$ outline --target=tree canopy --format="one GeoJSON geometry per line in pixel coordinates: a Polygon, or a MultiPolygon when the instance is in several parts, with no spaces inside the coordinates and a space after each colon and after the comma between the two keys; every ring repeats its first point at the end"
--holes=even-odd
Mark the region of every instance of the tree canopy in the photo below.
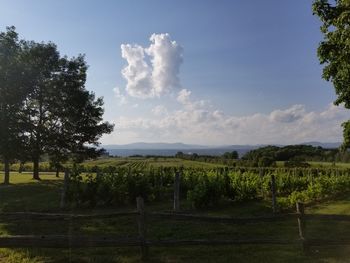
{"type": "MultiPolygon", "coordinates": [[[[326,0],[315,0],[313,4],[313,13],[318,16],[322,22],[321,31],[323,34],[324,38],[320,43],[317,52],[321,64],[324,64],[323,73],[322,77],[327,81],[331,81],[335,89],[338,98],[333,102],[337,105],[342,104],[349,109],[350,107],[350,0],[336,0],[332,1],[326,0]]],[[[349,121],[343,123],[344,147],[349,149],[350,145],[350,124],[349,121]]]]}
{"type": "Polygon", "coordinates": [[[1,32],[0,35],[0,154],[5,164],[5,183],[9,183],[9,163],[18,156],[18,152],[23,146],[25,138],[24,133],[23,113],[21,110],[23,106],[26,95],[28,91],[28,80],[25,67],[23,63],[23,53],[24,43],[20,41],[14,27],[8,27],[6,32],[1,32]]]}
{"type": "Polygon", "coordinates": [[[249,165],[254,166],[262,166],[260,167],[273,166],[276,161],[280,161],[300,163],[308,161],[326,161],[331,162],[336,161],[347,161],[350,156],[346,153],[340,153],[338,149],[325,149],[321,147],[316,147],[309,145],[291,145],[282,147],[274,146],[267,146],[256,149],[248,152],[242,157],[243,161],[247,161],[249,165]]]}
{"type": "Polygon", "coordinates": [[[57,167],[61,167],[61,163],[71,159],[78,161],[96,157],[104,151],[97,148],[100,139],[103,134],[112,132],[114,125],[103,121],[103,99],[95,97],[94,93],[85,90],[86,74],[88,67],[82,54],[70,59],[60,55],[56,45],[52,43],[38,43],[31,41],[19,40],[14,27],[9,27],[7,31],[0,34],[0,119],[1,123],[0,134],[0,154],[6,163],[14,159],[24,161],[29,158],[34,164],[33,178],[39,179],[39,163],[41,155],[46,154],[50,157],[50,161],[57,167]]]}

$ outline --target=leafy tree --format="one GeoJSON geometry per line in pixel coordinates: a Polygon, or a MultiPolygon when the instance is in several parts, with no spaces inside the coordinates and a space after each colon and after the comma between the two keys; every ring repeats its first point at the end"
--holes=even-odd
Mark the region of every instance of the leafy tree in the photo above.
{"type": "Polygon", "coordinates": [[[78,161],[99,156],[104,150],[98,148],[99,140],[104,133],[110,133],[113,129],[113,125],[103,121],[102,117],[104,112],[102,98],[95,98],[94,94],[85,89],[87,65],[82,55],[71,59],[61,57],[55,44],[20,41],[14,27],[10,27],[6,32],[0,34],[0,154],[5,164],[5,183],[9,182],[9,165],[12,160],[16,159],[23,163],[29,159],[33,160],[33,179],[39,179],[39,164],[40,158],[44,153],[49,155],[52,165],[59,169],[62,163],[71,158],[78,161]]]}
{"type": "MultiPolygon", "coordinates": [[[[350,108],[350,0],[336,0],[332,1],[326,0],[315,0],[313,4],[313,13],[318,16],[322,22],[321,31],[324,37],[318,48],[318,56],[321,64],[325,64],[323,71],[323,78],[328,81],[331,81],[335,89],[338,98],[333,102],[337,105],[343,103],[346,108],[350,108]]],[[[350,121],[342,123],[343,129],[344,142],[343,147],[348,149],[350,146],[350,121]]]]}
{"type": "Polygon", "coordinates": [[[223,155],[224,158],[229,159],[238,159],[239,156],[237,151],[234,151],[230,152],[225,152],[223,155]]]}
{"type": "Polygon", "coordinates": [[[31,81],[28,94],[26,98],[24,111],[26,116],[26,125],[25,130],[28,137],[28,144],[29,154],[33,162],[33,179],[39,179],[39,166],[40,156],[46,152],[50,143],[50,139],[55,131],[56,125],[59,125],[58,112],[62,109],[60,88],[57,84],[57,81],[60,76],[60,59],[59,54],[55,45],[51,43],[47,44],[43,43],[27,42],[24,51],[25,62],[29,70],[31,77],[31,81]]]}
{"type": "Polygon", "coordinates": [[[184,157],[184,153],[181,151],[180,151],[175,154],[175,158],[183,158],[184,157]]]}
{"type": "Polygon", "coordinates": [[[52,163],[58,171],[61,167],[61,163],[67,161],[70,157],[77,161],[81,161],[87,158],[93,158],[98,156],[104,151],[95,147],[99,145],[98,139],[105,133],[110,133],[113,129],[113,125],[103,121],[102,117],[104,112],[102,98],[95,98],[95,95],[85,89],[86,76],[87,66],[83,56],[70,59],[60,56],[56,46],[52,43],[39,43],[31,42],[26,45],[26,61],[31,73],[32,79],[30,92],[27,97],[25,110],[27,117],[26,133],[29,137],[28,142],[33,164],[33,179],[39,179],[39,164],[40,158],[44,153],[48,153],[52,163]]]}
{"type": "Polygon", "coordinates": [[[10,162],[17,158],[24,141],[24,136],[22,122],[22,109],[25,96],[27,91],[26,86],[27,82],[24,65],[22,62],[23,41],[20,41],[14,27],[7,27],[6,32],[1,32],[0,35],[0,156],[2,156],[5,170],[4,183],[8,185],[9,181],[10,169],[9,170],[10,162]]]}
{"type": "Polygon", "coordinates": [[[60,125],[56,125],[55,132],[52,132],[49,140],[51,143],[48,147],[48,151],[50,158],[55,164],[57,168],[61,167],[61,163],[71,158],[75,161],[79,162],[89,158],[95,158],[106,152],[102,149],[99,149],[99,140],[103,134],[112,132],[114,126],[107,122],[103,122],[103,98],[95,98],[94,94],[86,90],[85,86],[87,66],[83,56],[81,55],[70,60],[66,58],[61,58],[61,72],[58,85],[60,89],[62,99],[60,100],[61,108],[56,114],[60,125]]]}

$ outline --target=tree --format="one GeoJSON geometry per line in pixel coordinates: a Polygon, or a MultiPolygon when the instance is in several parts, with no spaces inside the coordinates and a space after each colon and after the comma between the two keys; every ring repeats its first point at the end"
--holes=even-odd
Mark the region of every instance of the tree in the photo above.
{"type": "Polygon", "coordinates": [[[22,59],[23,41],[20,41],[14,27],[7,27],[7,32],[0,32],[0,155],[3,159],[5,171],[4,181],[5,185],[9,183],[10,168],[9,170],[10,162],[17,158],[24,141],[25,136],[23,132],[22,111],[24,100],[27,93],[27,77],[22,59]]]}
{"type": "Polygon", "coordinates": [[[180,158],[180,159],[184,157],[184,153],[182,151],[178,151],[175,155],[175,158],[180,158]]]}
{"type": "Polygon", "coordinates": [[[48,147],[48,152],[52,161],[57,169],[61,167],[61,163],[70,158],[77,162],[90,158],[95,158],[106,152],[102,149],[99,149],[99,140],[103,134],[112,132],[114,126],[107,122],[103,122],[103,98],[95,98],[94,94],[86,90],[85,86],[87,66],[83,56],[81,55],[70,60],[66,58],[62,58],[60,64],[60,77],[57,84],[60,88],[60,103],[61,107],[56,113],[59,125],[55,126],[49,138],[50,144],[48,147]]]}
{"type": "MultiPolygon", "coordinates": [[[[322,22],[321,31],[324,37],[323,41],[319,45],[317,53],[321,64],[325,64],[322,77],[327,81],[331,81],[335,89],[338,98],[333,102],[337,105],[343,103],[346,108],[350,108],[350,0],[336,0],[332,1],[326,0],[315,0],[313,4],[313,13],[318,16],[322,22]]],[[[350,146],[350,121],[342,123],[343,129],[344,142],[343,147],[348,149],[350,146]]]]}
{"type": "Polygon", "coordinates": [[[239,156],[237,151],[234,151],[230,152],[225,152],[223,155],[224,158],[227,159],[238,159],[239,156]]]}
{"type": "Polygon", "coordinates": [[[31,159],[33,163],[33,179],[39,179],[39,164],[40,158],[44,153],[49,155],[51,162],[58,170],[62,163],[71,158],[78,161],[99,156],[104,150],[98,148],[100,139],[103,134],[112,132],[114,126],[107,122],[103,122],[103,98],[95,98],[94,94],[85,89],[87,65],[82,55],[71,59],[61,57],[54,43],[40,43],[25,41],[19,41],[14,27],[7,29],[7,33],[0,33],[0,154],[5,164],[5,179],[8,183],[9,165],[10,161],[16,158],[22,162],[31,159]]]}
{"type": "Polygon", "coordinates": [[[26,118],[25,132],[28,138],[28,144],[29,154],[33,162],[33,179],[40,179],[39,174],[39,165],[40,157],[47,149],[50,144],[50,139],[55,131],[55,126],[59,124],[58,113],[63,105],[60,102],[60,87],[56,85],[60,76],[60,59],[59,54],[55,45],[51,43],[47,44],[43,43],[27,42],[24,49],[24,61],[29,71],[31,77],[31,81],[29,87],[29,92],[26,97],[24,111],[26,118]]]}

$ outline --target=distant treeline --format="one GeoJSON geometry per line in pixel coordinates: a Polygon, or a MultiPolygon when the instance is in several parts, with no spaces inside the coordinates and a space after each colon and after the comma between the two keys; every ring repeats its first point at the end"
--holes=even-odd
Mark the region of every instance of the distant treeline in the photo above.
{"type": "Polygon", "coordinates": [[[325,149],[321,147],[315,147],[308,145],[291,145],[289,146],[280,147],[274,146],[268,146],[253,150],[249,152],[242,157],[242,162],[249,166],[261,166],[259,167],[273,166],[276,161],[283,161],[287,162],[286,164],[298,166],[304,162],[310,161],[331,162],[350,162],[350,153],[341,151],[338,149],[325,149]]]}
{"type": "MultiPolygon", "coordinates": [[[[227,152],[220,156],[202,155],[196,153],[186,154],[182,152],[178,152],[174,157],[186,160],[198,161],[236,166],[263,167],[275,166],[277,161],[284,161],[286,166],[309,166],[306,162],[310,161],[329,162],[350,162],[350,153],[341,151],[338,149],[325,149],[321,147],[316,147],[309,145],[290,145],[282,147],[274,146],[268,146],[253,150],[250,151],[244,155],[239,159],[237,151],[227,152]]],[[[131,157],[165,158],[163,156],[149,155],[145,156],[139,155],[135,155],[131,157]]]]}

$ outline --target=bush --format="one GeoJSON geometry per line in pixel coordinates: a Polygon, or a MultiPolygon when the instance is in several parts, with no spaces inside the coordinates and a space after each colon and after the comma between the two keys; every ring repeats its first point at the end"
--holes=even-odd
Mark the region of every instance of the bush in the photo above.
{"type": "Polygon", "coordinates": [[[222,184],[218,178],[210,177],[205,177],[200,182],[200,183],[195,186],[193,190],[188,191],[187,196],[188,200],[191,201],[192,205],[196,208],[203,208],[212,206],[216,206],[218,204],[222,197],[222,184]]]}
{"type": "Polygon", "coordinates": [[[247,172],[243,172],[245,173],[231,173],[229,174],[231,182],[231,187],[232,195],[236,201],[240,201],[256,199],[258,198],[259,191],[261,191],[262,186],[260,177],[258,174],[247,172]]]}

